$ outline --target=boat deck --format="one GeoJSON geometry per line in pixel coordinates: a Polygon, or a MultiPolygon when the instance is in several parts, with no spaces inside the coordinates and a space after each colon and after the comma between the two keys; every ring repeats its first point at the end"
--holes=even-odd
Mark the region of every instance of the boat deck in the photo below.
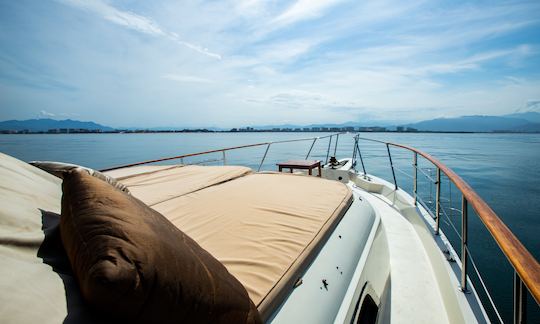
{"type": "Polygon", "coordinates": [[[391,274],[391,291],[384,304],[392,306],[385,309],[386,313],[380,314],[394,323],[449,323],[442,296],[437,283],[431,263],[422,242],[418,236],[413,224],[394,208],[391,201],[382,194],[370,193],[359,189],[354,190],[370,203],[380,217],[387,236],[391,274]]]}
{"type": "MultiPolygon", "coordinates": [[[[438,236],[433,233],[434,222],[429,212],[420,205],[415,206],[414,198],[401,189],[396,190],[393,184],[376,177],[362,177],[355,173],[350,177],[350,182],[355,192],[367,200],[380,218],[386,237],[391,273],[391,290],[381,305],[391,305],[390,309],[382,309],[383,322],[453,323],[484,323],[488,321],[485,312],[479,303],[478,295],[469,281],[469,293],[464,293],[460,290],[459,275],[461,266],[459,262],[449,262],[442,250],[449,250],[455,260],[459,258],[451,248],[442,230],[438,236]]],[[[338,171],[333,175],[327,171],[327,175],[334,178],[343,172],[338,171]]]]}

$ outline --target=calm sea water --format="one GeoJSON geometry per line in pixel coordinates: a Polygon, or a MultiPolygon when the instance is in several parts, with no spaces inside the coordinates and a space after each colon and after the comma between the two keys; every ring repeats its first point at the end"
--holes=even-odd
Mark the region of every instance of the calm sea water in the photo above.
{"type": "MultiPolygon", "coordinates": [[[[540,134],[440,134],[364,133],[363,137],[411,145],[431,154],[453,169],[479,193],[536,258],[540,260],[540,134]]],[[[0,151],[25,161],[36,160],[48,160],[70,162],[98,169],[140,161],[247,144],[327,135],[323,133],[196,133],[192,134],[77,134],[55,135],[0,135],[0,151]]],[[[469,220],[471,252],[499,307],[505,320],[510,322],[512,317],[512,270],[478,218],[472,213],[469,220]]],[[[360,147],[367,172],[388,180],[392,179],[386,148],[383,144],[361,141],[360,147]]],[[[443,177],[442,190],[443,202],[446,214],[441,223],[444,231],[453,243],[458,241],[457,234],[453,233],[452,225],[460,229],[459,211],[461,198],[455,189],[443,177]]],[[[293,158],[305,158],[312,141],[273,144],[261,169],[276,170],[275,163],[293,158]]],[[[392,157],[397,168],[396,173],[398,184],[409,191],[412,186],[412,154],[398,149],[391,149],[392,157]]],[[[226,152],[227,164],[242,164],[257,169],[266,149],[266,145],[252,148],[226,152]]],[[[352,135],[343,135],[338,139],[337,158],[352,156],[353,144],[352,135]]],[[[419,179],[420,195],[428,204],[434,198],[434,186],[423,174],[419,179]]],[[[317,140],[309,157],[326,160],[328,148],[328,139],[317,140]]],[[[529,321],[540,324],[538,308],[531,299],[529,306],[529,321]]],[[[191,163],[222,159],[222,153],[188,159],[184,163],[191,163]]],[[[420,165],[429,176],[435,173],[425,161],[420,160],[420,165]]],[[[330,153],[336,148],[332,142],[330,153]]]]}

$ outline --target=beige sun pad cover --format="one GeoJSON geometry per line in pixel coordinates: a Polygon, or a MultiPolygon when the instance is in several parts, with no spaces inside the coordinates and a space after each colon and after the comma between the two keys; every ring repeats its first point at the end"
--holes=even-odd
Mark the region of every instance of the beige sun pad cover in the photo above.
{"type": "MultiPolygon", "coordinates": [[[[107,319],[96,315],[83,300],[67,259],[63,250],[58,227],[62,192],[61,185],[62,180],[40,169],[7,155],[0,153],[0,322],[5,323],[108,323],[107,319]]],[[[187,187],[183,187],[180,183],[176,183],[178,192],[190,192],[196,188],[202,188],[231,177],[220,178],[218,169],[189,168],[193,170],[199,170],[199,175],[188,176],[187,187]],[[198,186],[195,182],[197,176],[201,181],[198,186]]],[[[131,170],[118,170],[118,174],[125,176],[143,173],[147,175],[152,172],[178,167],[179,166],[164,166],[138,167],[131,170]]],[[[231,174],[250,172],[248,168],[239,167],[231,174]]],[[[222,174],[231,173],[231,169],[225,168],[222,174]]]]}
{"type": "MultiPolygon", "coordinates": [[[[68,312],[67,293],[65,286],[70,284],[67,276],[63,278],[48,264],[44,260],[46,254],[41,248],[48,228],[47,223],[51,220],[50,215],[60,214],[61,180],[35,167],[7,155],[0,153],[0,323],[61,323],[66,317],[68,312]]],[[[76,307],[71,299],[71,308],[76,307]]]]}
{"type": "MultiPolygon", "coordinates": [[[[189,235],[226,266],[229,271],[245,286],[252,300],[258,307],[263,318],[267,318],[275,307],[279,305],[301,273],[310,262],[349,206],[352,199],[352,192],[345,184],[320,178],[279,173],[260,173],[247,175],[237,179],[161,202],[153,205],[155,209],[172,221],[176,226],[189,235]]],[[[154,193],[147,197],[128,185],[131,192],[140,199],[148,203],[156,200],[154,193]]]]}
{"type": "MultiPolygon", "coordinates": [[[[293,285],[297,274],[307,265],[324,239],[338,222],[350,201],[351,191],[343,184],[318,178],[283,174],[249,174],[227,183],[232,177],[204,177],[205,172],[232,171],[226,168],[161,166],[157,168],[138,168],[137,172],[146,177],[156,171],[174,169],[186,172],[184,182],[180,179],[161,182],[149,183],[146,192],[154,194],[156,189],[169,197],[171,190],[186,195],[164,201],[163,197],[148,195],[148,199],[163,201],[154,206],[217,258],[244,284],[263,316],[267,315],[289,290],[281,288],[293,285]],[[195,179],[202,176],[202,182],[196,183],[195,179]]],[[[61,180],[26,163],[0,153],[0,292],[0,313],[3,322],[12,323],[104,322],[104,318],[96,318],[83,301],[64,254],[59,252],[61,244],[57,228],[60,210],[61,180]]],[[[137,197],[145,199],[143,192],[130,187],[137,197]]],[[[123,170],[126,182],[135,170],[123,170]]],[[[246,169],[240,167],[236,172],[244,173],[246,169]]]]}
{"type": "Polygon", "coordinates": [[[133,170],[134,173],[122,169],[108,172],[106,174],[114,177],[123,184],[128,187],[132,195],[139,198],[144,197],[143,201],[150,206],[154,206],[155,204],[221,183],[246,175],[252,172],[250,168],[239,166],[198,166],[192,165],[184,166],[180,165],[178,166],[155,166],[155,168],[143,167],[136,167],[137,170],[133,170]]]}
{"type": "Polygon", "coordinates": [[[160,171],[162,170],[174,168],[182,166],[183,165],[140,165],[126,168],[122,168],[109,171],[101,172],[115,178],[120,181],[125,178],[127,178],[131,176],[138,175],[160,171]]]}

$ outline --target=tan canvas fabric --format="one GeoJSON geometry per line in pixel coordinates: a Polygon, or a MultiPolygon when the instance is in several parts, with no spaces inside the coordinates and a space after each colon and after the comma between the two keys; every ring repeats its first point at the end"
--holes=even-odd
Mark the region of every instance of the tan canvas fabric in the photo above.
{"type": "Polygon", "coordinates": [[[0,243],[12,240],[19,242],[20,244],[32,242],[38,246],[43,239],[41,213],[40,209],[60,213],[61,180],[48,173],[7,155],[0,153],[0,243]]]}
{"type": "MultiPolygon", "coordinates": [[[[0,153],[0,292],[0,312],[3,323],[104,323],[108,320],[97,315],[84,302],[61,242],[58,225],[60,220],[61,180],[54,176],[24,162],[0,153]]],[[[148,173],[178,166],[158,166],[156,167],[142,167],[122,171],[124,175],[148,173]]],[[[205,180],[203,186],[209,185],[205,180]]]]}
{"type": "Polygon", "coordinates": [[[101,172],[112,177],[120,181],[125,178],[146,173],[150,173],[172,168],[182,167],[182,165],[141,165],[137,166],[133,166],[133,167],[117,169],[109,171],[101,172]]]}
{"type": "MultiPolygon", "coordinates": [[[[313,177],[276,173],[261,173],[248,175],[220,185],[211,187],[157,204],[152,207],[167,217],[177,226],[193,238],[205,249],[222,262],[233,275],[241,281],[265,318],[281,299],[296,277],[314,255],[317,246],[338,222],[351,201],[352,194],[349,188],[342,183],[313,177]]],[[[144,201],[146,197],[139,197],[144,201]]]]}
{"type": "Polygon", "coordinates": [[[140,169],[143,172],[139,174],[133,174],[119,178],[119,181],[128,187],[131,193],[137,197],[143,197],[146,204],[152,206],[158,203],[195,191],[227,181],[243,176],[252,172],[250,168],[239,166],[181,166],[158,169],[151,171],[140,169]]]}
{"type": "MultiPolygon", "coordinates": [[[[221,262],[240,280],[265,317],[282,298],[299,272],[316,252],[318,245],[337,223],[350,202],[351,193],[343,184],[318,178],[283,174],[249,174],[213,187],[214,181],[207,182],[208,177],[202,177],[202,184],[194,181],[198,176],[195,171],[204,172],[206,167],[191,167],[193,181],[184,181],[180,178],[167,185],[163,192],[167,194],[172,190],[192,193],[157,204],[154,208],[164,214],[221,262]]],[[[59,179],[16,159],[0,153],[0,291],[9,292],[0,294],[0,312],[4,323],[103,322],[103,319],[93,319],[82,300],[75,281],[65,264],[65,253],[58,248],[59,234],[57,228],[61,191],[59,179]],[[44,236],[49,238],[50,243],[43,242],[44,236]]],[[[134,174],[149,174],[173,168],[183,169],[177,166],[142,166],[123,170],[109,171],[109,175],[129,178],[134,174]]],[[[161,190],[159,181],[148,185],[149,191],[161,190]]],[[[145,201],[144,190],[137,192],[135,188],[135,196],[145,201]]],[[[129,187],[133,194],[135,187],[129,187]]],[[[157,199],[152,194],[149,199],[157,199]]]]}
{"type": "Polygon", "coordinates": [[[85,307],[81,304],[76,285],[69,273],[69,267],[62,268],[63,253],[55,227],[58,223],[60,211],[61,191],[61,180],[54,176],[24,162],[0,153],[0,318],[2,323],[61,323],[70,318],[82,323],[88,322],[91,317],[84,317],[85,307]]]}

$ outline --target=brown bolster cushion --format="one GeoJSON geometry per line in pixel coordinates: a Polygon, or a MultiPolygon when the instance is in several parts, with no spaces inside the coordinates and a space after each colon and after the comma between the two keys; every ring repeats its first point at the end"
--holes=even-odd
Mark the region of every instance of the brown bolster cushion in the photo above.
{"type": "Polygon", "coordinates": [[[151,323],[262,323],[259,314],[241,283],[227,271],[223,265],[188,236],[178,229],[163,216],[134,197],[114,188],[109,184],[77,168],[64,174],[60,230],[63,243],[83,296],[90,306],[116,319],[151,323]]]}

